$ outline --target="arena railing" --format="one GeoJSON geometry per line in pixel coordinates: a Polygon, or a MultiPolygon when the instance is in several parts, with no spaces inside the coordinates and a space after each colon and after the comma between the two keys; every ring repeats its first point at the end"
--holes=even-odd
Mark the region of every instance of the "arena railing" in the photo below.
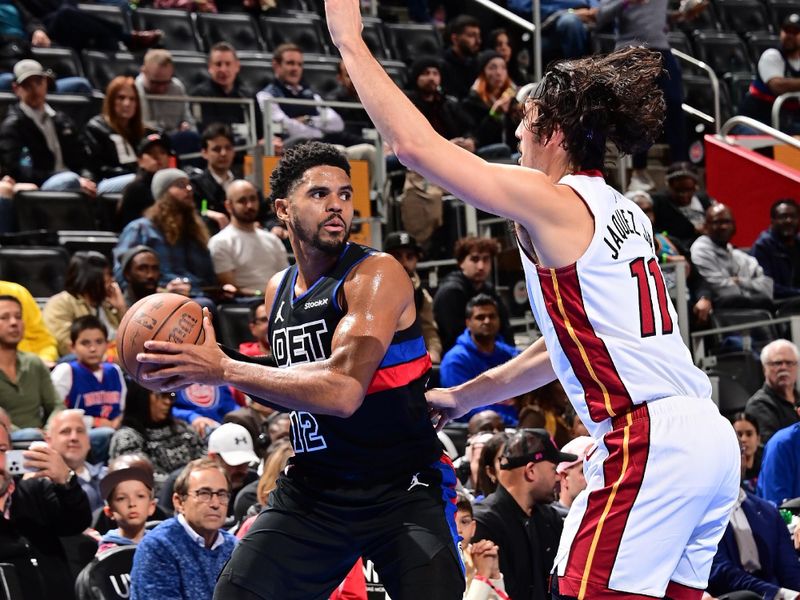
{"type": "Polygon", "coordinates": [[[776,129],[780,129],[780,112],[784,104],[787,100],[794,99],[800,100],[800,92],[788,92],[778,96],[773,104],[771,115],[771,119],[772,127],[776,129]]]}
{"type": "Polygon", "coordinates": [[[685,112],[694,116],[699,117],[714,125],[714,131],[719,133],[721,124],[720,86],[718,77],[711,67],[704,62],[697,59],[679,50],[672,48],[671,51],[674,56],[704,71],[709,77],[713,93],[714,113],[713,117],[699,110],[684,103],[682,107],[685,112]]]}
{"type": "Polygon", "coordinates": [[[741,116],[734,116],[723,124],[716,138],[734,146],[737,142],[728,136],[732,129],[738,125],[742,125],[760,132],[768,136],[781,143],[789,145],[800,150],[800,141],[793,137],[775,128],[749,117],[741,116]]]}
{"type": "Polygon", "coordinates": [[[788,326],[790,340],[796,344],[800,345],[800,315],[791,315],[791,316],[760,320],[699,331],[691,333],[691,347],[693,359],[697,365],[704,365],[707,355],[706,339],[716,337],[725,334],[740,334],[742,339],[742,349],[750,352],[753,348],[753,339],[749,331],[754,329],[781,326],[788,326]]]}

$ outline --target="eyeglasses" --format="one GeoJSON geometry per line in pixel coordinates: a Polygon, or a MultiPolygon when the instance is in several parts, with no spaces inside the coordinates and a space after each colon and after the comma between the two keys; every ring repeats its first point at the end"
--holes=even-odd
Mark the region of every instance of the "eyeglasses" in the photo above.
{"type": "Polygon", "coordinates": [[[253,319],[252,323],[257,324],[264,324],[269,322],[269,317],[263,317],[259,318],[253,319]]]}
{"type": "Polygon", "coordinates": [[[193,495],[201,503],[210,503],[212,496],[216,496],[221,504],[228,504],[230,497],[230,492],[226,490],[219,490],[215,491],[205,488],[185,494],[188,495],[193,495]]]}
{"type": "Polygon", "coordinates": [[[766,361],[766,365],[770,367],[779,367],[783,366],[792,367],[797,365],[799,363],[795,360],[778,360],[774,361],[766,361]]]}

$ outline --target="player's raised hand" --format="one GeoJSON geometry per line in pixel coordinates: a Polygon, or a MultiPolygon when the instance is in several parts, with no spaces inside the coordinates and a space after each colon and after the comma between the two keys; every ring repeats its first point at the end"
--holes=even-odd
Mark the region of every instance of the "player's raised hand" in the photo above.
{"type": "Polygon", "coordinates": [[[326,19],[331,38],[335,46],[340,49],[346,44],[361,39],[361,32],[363,27],[360,9],[360,0],[325,0],[326,19]]]}
{"type": "Polygon", "coordinates": [[[434,426],[437,432],[442,431],[445,425],[450,421],[467,413],[468,409],[462,407],[459,402],[457,397],[451,389],[435,388],[426,392],[426,399],[429,409],[429,415],[434,426]]]}

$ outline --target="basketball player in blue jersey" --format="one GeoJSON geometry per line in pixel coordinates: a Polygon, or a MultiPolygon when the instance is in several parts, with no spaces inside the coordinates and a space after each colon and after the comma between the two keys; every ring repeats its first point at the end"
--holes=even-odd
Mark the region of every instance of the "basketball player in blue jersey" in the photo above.
{"type": "Polygon", "coordinates": [[[610,600],[617,598],[699,600],[706,586],[712,560],[738,493],[740,459],[735,434],[712,402],[709,379],[697,368],[680,336],[676,316],[655,255],[651,223],[637,206],[604,182],[602,171],[608,142],[625,154],[647,149],[661,128],[666,107],[656,82],[663,72],[660,55],[644,48],[626,48],[611,54],[555,63],[525,103],[524,118],[516,133],[521,151],[520,166],[491,164],[440,137],[372,57],[363,39],[359,0],[325,0],[328,27],[361,101],[386,142],[405,165],[475,207],[514,220],[532,310],[543,337],[513,360],[453,389],[432,391],[427,395],[439,425],[477,406],[519,395],[558,378],[596,444],[583,464],[588,487],[575,501],[566,520],[553,571],[553,596],[559,598],[610,600]]]}
{"type": "Polygon", "coordinates": [[[417,320],[412,284],[402,267],[393,257],[347,241],[353,217],[352,190],[347,159],[331,145],[313,142],[287,150],[270,179],[276,215],[286,224],[297,264],[271,278],[265,292],[273,354],[278,368],[232,360],[218,348],[209,319],[205,317],[206,342],[201,346],[151,342],[138,360],[149,365],[151,381],[171,391],[193,382],[230,386],[291,410],[291,435],[295,454],[260,516],[239,545],[219,578],[215,600],[308,600],[328,598],[361,555],[372,560],[389,595],[396,600],[457,600],[463,595],[464,575],[457,547],[455,473],[441,449],[429,416],[423,390],[431,364],[417,320]]]}

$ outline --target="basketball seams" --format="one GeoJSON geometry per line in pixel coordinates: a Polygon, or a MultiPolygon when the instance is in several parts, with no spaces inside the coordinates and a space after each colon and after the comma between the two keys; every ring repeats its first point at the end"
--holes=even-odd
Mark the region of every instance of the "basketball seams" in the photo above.
{"type": "MultiPolygon", "coordinates": [[[[184,302],[176,306],[164,317],[160,319],[160,323],[151,336],[149,340],[154,340],[158,335],[165,325],[168,323],[175,313],[188,303],[193,301],[189,298],[186,298],[184,302]]],[[[137,366],[135,378],[138,382],[141,368],[141,364],[138,360],[136,362],[137,366]]]]}

